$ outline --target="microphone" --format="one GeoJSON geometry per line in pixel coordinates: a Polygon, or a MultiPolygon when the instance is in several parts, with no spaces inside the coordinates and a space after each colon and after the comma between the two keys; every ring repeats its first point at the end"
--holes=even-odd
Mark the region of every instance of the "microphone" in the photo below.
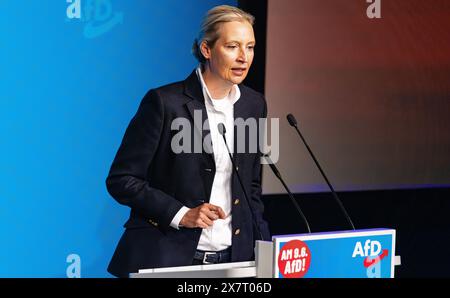
{"type": "Polygon", "coordinates": [[[239,182],[243,191],[245,199],[250,209],[252,217],[252,221],[256,228],[262,241],[264,239],[257,223],[256,223],[254,211],[251,205],[241,179],[238,171],[236,167],[234,159],[231,153],[229,148],[225,137],[226,129],[224,124],[219,122],[218,126],[218,130],[219,132],[222,136],[229,155],[230,159],[232,163],[233,170],[237,176],[239,182]]]}
{"type": "Polygon", "coordinates": [[[339,198],[338,196],[318,162],[310,148],[302,135],[297,126],[297,122],[295,118],[292,114],[288,114],[287,119],[290,125],[295,128],[295,129],[309,152],[315,163],[332,192],[332,194],[335,200],[338,204],[341,210],[344,214],[346,218],[346,219],[353,230],[355,230],[355,227],[342,202],[339,198]]]}
{"type": "Polygon", "coordinates": [[[281,176],[281,175],[277,168],[273,162],[270,158],[269,155],[265,154],[264,157],[267,160],[270,167],[275,175],[281,182],[288,194],[291,200],[298,212],[302,218],[307,228],[309,234],[311,231],[309,223],[301,209],[290,190],[286,184],[281,176]]]}

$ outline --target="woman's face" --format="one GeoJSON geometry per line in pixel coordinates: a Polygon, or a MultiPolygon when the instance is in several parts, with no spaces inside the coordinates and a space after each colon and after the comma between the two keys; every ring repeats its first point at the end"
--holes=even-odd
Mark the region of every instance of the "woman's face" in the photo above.
{"type": "Polygon", "coordinates": [[[202,52],[209,62],[209,68],[212,74],[217,78],[221,79],[226,84],[240,84],[246,77],[254,57],[254,53],[255,39],[252,25],[246,21],[244,22],[233,21],[224,23],[219,28],[219,38],[214,45],[213,48],[209,48],[204,42],[202,46],[202,52]]]}

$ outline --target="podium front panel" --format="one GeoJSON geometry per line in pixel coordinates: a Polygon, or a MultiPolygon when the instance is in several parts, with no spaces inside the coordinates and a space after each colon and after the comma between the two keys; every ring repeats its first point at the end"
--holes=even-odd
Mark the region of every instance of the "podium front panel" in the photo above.
{"type": "Polygon", "coordinates": [[[345,231],[290,235],[274,236],[274,278],[280,278],[394,278],[395,238],[395,229],[369,229],[367,230],[345,231]]]}

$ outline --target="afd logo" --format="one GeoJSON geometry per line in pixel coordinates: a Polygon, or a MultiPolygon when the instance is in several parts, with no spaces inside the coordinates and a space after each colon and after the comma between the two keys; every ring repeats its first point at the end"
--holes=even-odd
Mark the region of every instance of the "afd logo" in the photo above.
{"type": "Polygon", "coordinates": [[[65,0],[68,4],[66,12],[67,18],[73,20],[71,19],[79,20],[85,23],[83,33],[86,38],[95,38],[113,29],[117,25],[123,22],[123,12],[113,12],[112,5],[110,0],[65,0]]]}
{"type": "Polygon", "coordinates": [[[374,241],[367,239],[363,244],[359,241],[356,243],[353,251],[352,258],[359,257],[363,257],[363,265],[366,269],[367,273],[367,277],[377,278],[381,278],[381,260],[390,254],[388,249],[382,249],[381,243],[378,241],[374,241]]]}

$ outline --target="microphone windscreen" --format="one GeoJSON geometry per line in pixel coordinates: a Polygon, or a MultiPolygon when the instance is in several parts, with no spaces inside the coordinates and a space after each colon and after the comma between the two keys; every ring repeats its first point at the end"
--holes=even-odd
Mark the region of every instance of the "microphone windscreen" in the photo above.
{"type": "Polygon", "coordinates": [[[288,114],[287,117],[287,119],[290,125],[293,126],[297,126],[297,122],[295,118],[292,114],[288,114]]]}
{"type": "Polygon", "coordinates": [[[218,126],[218,130],[220,134],[220,135],[224,135],[226,133],[226,129],[224,124],[223,123],[219,123],[218,126]]]}

